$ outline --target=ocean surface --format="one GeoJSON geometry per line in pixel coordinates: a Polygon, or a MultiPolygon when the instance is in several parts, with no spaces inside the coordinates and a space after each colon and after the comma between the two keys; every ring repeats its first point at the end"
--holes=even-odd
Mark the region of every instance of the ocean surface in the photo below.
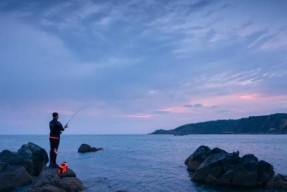
{"type": "MultiPolygon", "coordinates": [[[[191,135],[183,136],[161,135],[67,135],[63,134],[61,140],[57,162],[67,161],[70,168],[76,172],[78,178],[83,182],[87,192],[110,192],[121,190],[126,190],[132,192],[205,192],[241,191],[196,184],[192,182],[184,164],[185,159],[201,145],[206,145],[212,148],[217,147],[221,148],[229,152],[240,151],[240,156],[250,153],[254,154],[260,159],[264,160],[273,164],[276,173],[287,174],[287,135],[191,135]],[[86,143],[92,146],[105,148],[104,150],[92,153],[84,154],[80,154],[76,151],[82,143],[86,143]]],[[[49,152],[49,145],[48,136],[40,135],[0,135],[0,151],[7,149],[11,151],[16,151],[25,143],[32,142],[44,148],[49,152]]],[[[261,190],[249,190],[252,191],[263,191],[261,190]]]]}

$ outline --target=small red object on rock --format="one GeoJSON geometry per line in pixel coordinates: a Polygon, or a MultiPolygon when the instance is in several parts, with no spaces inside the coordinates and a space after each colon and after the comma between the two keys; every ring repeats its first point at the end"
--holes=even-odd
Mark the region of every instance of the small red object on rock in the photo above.
{"type": "Polygon", "coordinates": [[[68,169],[68,165],[67,162],[64,162],[60,164],[58,168],[58,173],[61,174],[66,173],[68,169]]]}

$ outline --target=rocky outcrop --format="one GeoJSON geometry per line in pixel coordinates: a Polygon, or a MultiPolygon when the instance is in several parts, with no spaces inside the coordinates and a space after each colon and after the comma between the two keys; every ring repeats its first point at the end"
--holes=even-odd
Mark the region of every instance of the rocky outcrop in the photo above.
{"type": "Polygon", "coordinates": [[[8,150],[3,150],[0,154],[0,191],[7,191],[12,190],[16,187],[23,186],[28,184],[32,182],[32,176],[38,176],[42,170],[45,166],[48,161],[48,156],[45,150],[37,145],[32,143],[28,143],[23,145],[16,153],[8,150]]]}
{"type": "Polygon", "coordinates": [[[23,166],[30,175],[34,176],[38,176],[48,161],[48,157],[47,153],[44,149],[37,145],[29,142],[28,144],[24,144],[17,152],[18,153],[14,153],[8,150],[3,150],[0,154],[0,162],[4,162],[11,165],[22,166],[23,166]]]}
{"type": "Polygon", "coordinates": [[[91,147],[90,145],[86,144],[81,144],[81,145],[78,150],[79,154],[80,153],[95,152],[103,149],[101,148],[91,147]]]}
{"type": "Polygon", "coordinates": [[[188,157],[185,161],[188,170],[193,172],[192,177],[192,181],[200,182],[216,184],[233,186],[248,187],[265,187],[270,182],[274,175],[273,166],[263,160],[259,161],[257,157],[251,154],[244,155],[243,157],[239,157],[239,152],[229,153],[221,149],[217,148],[211,149],[206,146],[200,146],[195,152],[188,157]]]}
{"type": "Polygon", "coordinates": [[[77,178],[75,172],[70,169],[68,169],[67,173],[63,174],[59,174],[57,173],[57,169],[46,168],[46,169],[42,171],[37,180],[33,185],[29,192],[42,192],[46,191],[57,192],[75,192],[82,191],[84,188],[82,182],[77,178]]]}
{"type": "Polygon", "coordinates": [[[42,148],[37,145],[32,143],[27,143],[29,144],[25,144],[15,153],[8,150],[3,150],[0,154],[0,191],[13,191],[17,188],[30,184],[31,184],[32,188],[28,191],[35,192],[76,192],[80,191],[84,189],[82,182],[77,178],[75,173],[70,169],[64,174],[58,174],[56,169],[46,168],[46,164],[48,161],[48,156],[46,151],[42,148]],[[37,177],[33,177],[32,181],[32,176],[39,176],[37,177]],[[35,181],[32,185],[33,179],[35,181]]]}

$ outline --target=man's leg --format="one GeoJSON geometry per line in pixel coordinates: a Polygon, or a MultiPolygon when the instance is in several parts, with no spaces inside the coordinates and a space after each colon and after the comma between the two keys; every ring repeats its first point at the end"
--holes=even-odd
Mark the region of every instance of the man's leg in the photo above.
{"type": "Polygon", "coordinates": [[[53,151],[54,149],[54,160],[53,158],[54,162],[53,162],[56,167],[58,167],[57,163],[56,162],[58,152],[59,142],[60,144],[60,139],[56,139],[55,141],[55,145],[53,151]]]}
{"type": "Polygon", "coordinates": [[[56,161],[58,149],[59,143],[59,139],[50,139],[50,167],[57,167],[56,161]]]}

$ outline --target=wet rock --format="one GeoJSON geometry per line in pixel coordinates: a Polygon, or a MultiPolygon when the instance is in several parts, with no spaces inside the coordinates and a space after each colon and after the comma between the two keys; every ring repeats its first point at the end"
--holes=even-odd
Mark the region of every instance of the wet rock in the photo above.
{"type": "Polygon", "coordinates": [[[3,150],[0,154],[0,162],[4,162],[9,164],[12,165],[23,166],[30,175],[32,175],[33,168],[33,164],[31,159],[25,159],[20,156],[19,155],[8,150],[3,150]]]}
{"type": "Polygon", "coordinates": [[[78,150],[79,154],[80,153],[95,152],[103,149],[101,148],[91,147],[90,145],[86,144],[81,144],[81,145],[78,150]]]}
{"type": "Polygon", "coordinates": [[[22,166],[9,165],[9,164],[2,162],[0,162],[0,191],[3,191],[11,189],[11,190],[17,187],[29,184],[32,182],[32,177],[27,173],[26,169],[22,166]]]}

